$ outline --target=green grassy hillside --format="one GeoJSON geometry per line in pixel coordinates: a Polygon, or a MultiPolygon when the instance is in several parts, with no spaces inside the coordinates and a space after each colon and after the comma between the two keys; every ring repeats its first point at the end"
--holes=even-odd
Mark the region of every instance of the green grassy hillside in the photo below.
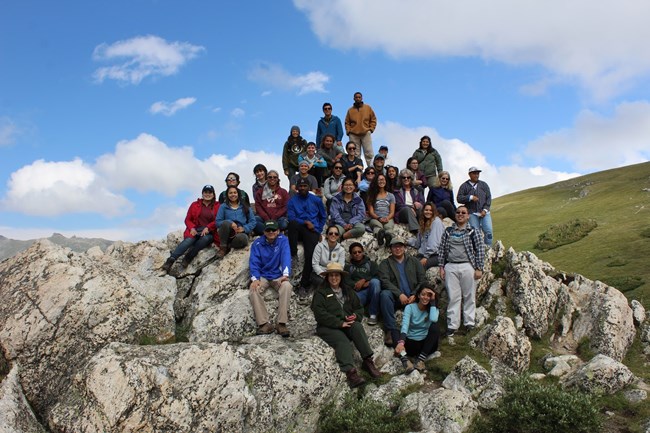
{"type": "Polygon", "coordinates": [[[646,309],[650,309],[650,162],[625,167],[591,174],[546,186],[518,192],[494,199],[492,205],[492,213],[495,239],[500,239],[506,247],[512,246],[518,251],[529,250],[561,271],[579,273],[591,279],[604,281],[624,292],[628,299],[638,299],[646,309]],[[575,219],[595,219],[598,226],[580,241],[542,252],[534,246],[538,239],[551,225],[565,223],[575,219]]]}

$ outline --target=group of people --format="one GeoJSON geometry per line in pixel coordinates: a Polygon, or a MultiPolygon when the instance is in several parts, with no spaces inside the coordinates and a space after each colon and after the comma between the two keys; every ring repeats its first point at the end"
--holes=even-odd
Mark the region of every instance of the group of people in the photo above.
{"type": "Polygon", "coordinates": [[[358,92],[345,120],[345,131],[351,139],[342,150],[343,128],[340,119],[332,115],[332,105],[325,102],[317,132],[319,147],[300,138],[300,128],[293,126],[283,152],[283,169],[290,182],[289,190],[282,188],[279,172],[258,164],[253,168],[252,204],[248,194],[239,188],[240,178],[237,173],[227,173],[226,188],[216,199],[213,185],[204,185],[200,198],[190,205],[185,221],[184,239],[172,252],[162,267],[167,273],[182,255],[182,267],[187,267],[200,250],[214,243],[219,257],[223,257],[233,248],[244,248],[253,240],[250,250],[250,298],[259,334],[277,333],[283,337],[290,337],[288,312],[293,286],[290,281],[292,262],[297,255],[299,242],[303,244],[304,266],[297,290],[300,301],[307,302],[312,292],[311,306],[317,322],[317,334],[335,350],[337,361],[353,387],[364,382],[352,363],[351,340],[362,355],[364,368],[374,377],[379,375],[361,322],[367,309],[367,324],[373,326],[382,318],[385,344],[393,348],[402,361],[405,371],[424,370],[424,361],[435,353],[440,335],[436,294],[425,276],[425,270],[438,265],[449,296],[446,335],[454,335],[463,323],[467,331],[474,327],[475,287],[482,274],[485,245],[490,246],[493,239],[490,212],[491,196],[489,186],[478,178],[481,171],[475,167],[469,168],[469,179],[460,186],[455,202],[450,174],[443,169],[441,156],[431,145],[431,139],[425,135],[403,170],[388,164],[388,148],[384,145],[373,158],[371,134],[376,126],[376,116],[358,92]],[[390,249],[390,256],[379,264],[370,260],[360,242],[353,241],[345,250],[341,241],[360,237],[367,231],[373,233],[378,245],[390,249]],[[278,292],[279,303],[276,324],[272,324],[262,296],[269,286],[278,292]],[[407,241],[395,236],[394,227],[401,222],[414,236],[407,241]],[[394,312],[404,309],[402,325],[397,327],[394,312]],[[454,224],[445,230],[442,218],[450,218],[454,224]],[[366,169],[358,154],[362,148],[367,165],[366,169]],[[414,254],[406,254],[407,245],[417,250],[414,254]]]}

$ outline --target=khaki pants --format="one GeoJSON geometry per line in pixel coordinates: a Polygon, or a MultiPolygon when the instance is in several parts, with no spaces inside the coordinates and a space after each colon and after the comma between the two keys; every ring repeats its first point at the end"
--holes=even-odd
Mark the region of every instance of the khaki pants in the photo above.
{"type": "Polygon", "coordinates": [[[363,135],[359,135],[351,133],[349,135],[349,141],[355,143],[358,152],[357,156],[359,156],[362,148],[364,152],[364,156],[366,163],[366,167],[371,167],[373,162],[374,154],[372,142],[372,136],[370,131],[363,135]]]}
{"type": "Polygon", "coordinates": [[[269,315],[264,301],[263,294],[266,289],[270,286],[278,292],[279,297],[278,314],[277,323],[288,324],[288,311],[290,298],[293,288],[291,284],[288,280],[280,283],[279,279],[270,281],[262,277],[260,280],[261,285],[259,290],[249,289],[249,298],[254,311],[255,320],[258,326],[262,325],[269,322],[269,315]]]}

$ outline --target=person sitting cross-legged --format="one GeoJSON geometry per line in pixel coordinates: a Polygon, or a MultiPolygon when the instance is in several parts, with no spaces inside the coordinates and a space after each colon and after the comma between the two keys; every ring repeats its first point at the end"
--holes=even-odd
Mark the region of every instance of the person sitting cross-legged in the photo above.
{"type": "Polygon", "coordinates": [[[257,238],[253,243],[250,249],[249,264],[251,279],[249,298],[254,311],[254,315],[258,326],[257,334],[268,334],[273,332],[273,327],[269,321],[269,315],[264,303],[263,292],[270,286],[279,292],[278,316],[276,330],[282,337],[289,337],[290,333],[287,327],[289,302],[292,291],[292,286],[289,280],[291,268],[291,257],[288,239],[283,235],[279,234],[279,227],[276,221],[270,220],[264,223],[264,235],[257,238]]]}
{"type": "Polygon", "coordinates": [[[364,249],[362,244],[358,242],[353,242],[349,248],[350,258],[349,262],[345,264],[345,271],[349,273],[344,277],[344,286],[351,288],[355,291],[360,301],[363,306],[368,306],[369,317],[367,323],[372,326],[377,325],[377,318],[379,311],[381,284],[379,277],[378,265],[364,254],[364,249]]]}

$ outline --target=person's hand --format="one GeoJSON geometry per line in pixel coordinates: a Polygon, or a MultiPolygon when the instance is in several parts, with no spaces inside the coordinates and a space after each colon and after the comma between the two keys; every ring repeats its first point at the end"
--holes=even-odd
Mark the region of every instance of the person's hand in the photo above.
{"type": "Polygon", "coordinates": [[[234,222],[232,222],[231,225],[231,229],[236,232],[237,232],[237,228],[238,228],[237,224],[234,222]]]}
{"type": "Polygon", "coordinates": [[[399,297],[399,300],[402,305],[407,305],[409,302],[409,297],[402,293],[399,297]]]}
{"type": "Polygon", "coordinates": [[[192,237],[196,236],[197,232],[195,228],[191,228],[190,230],[190,234],[192,237]]]}
{"type": "Polygon", "coordinates": [[[421,259],[420,260],[421,264],[424,266],[425,266],[427,262],[427,258],[423,258],[421,259]]]}
{"type": "Polygon", "coordinates": [[[400,355],[401,353],[404,349],[404,344],[402,343],[398,343],[394,350],[395,352],[395,354],[400,355]]]}
{"type": "Polygon", "coordinates": [[[201,233],[201,236],[205,236],[205,235],[209,234],[209,230],[207,227],[203,229],[201,233]]]}
{"type": "Polygon", "coordinates": [[[470,199],[471,201],[476,202],[479,200],[478,196],[476,196],[472,195],[470,199]]]}
{"type": "Polygon", "coordinates": [[[280,284],[284,282],[284,281],[288,281],[289,279],[289,277],[285,275],[283,275],[283,276],[276,280],[280,284]]]}
{"type": "Polygon", "coordinates": [[[289,170],[284,170],[284,172],[285,176],[289,176],[289,170]]]}
{"type": "Polygon", "coordinates": [[[474,278],[475,280],[479,280],[482,276],[482,270],[478,269],[477,268],[474,272],[474,278]]]}
{"type": "Polygon", "coordinates": [[[486,213],[487,214],[486,210],[482,210],[481,213],[481,217],[485,217],[486,213]]]}
{"type": "Polygon", "coordinates": [[[258,293],[261,287],[261,282],[260,280],[256,280],[252,282],[250,286],[250,290],[258,293]]]}
{"type": "Polygon", "coordinates": [[[416,300],[416,296],[414,295],[410,295],[412,296],[408,297],[408,304],[414,303],[416,300]]]}
{"type": "Polygon", "coordinates": [[[418,209],[422,208],[422,204],[419,202],[415,202],[414,204],[416,209],[418,209]]]}
{"type": "Polygon", "coordinates": [[[314,231],[314,224],[310,221],[305,221],[304,224],[310,231],[314,231]]]}
{"type": "Polygon", "coordinates": [[[361,279],[357,281],[354,286],[354,290],[357,291],[362,290],[360,289],[364,288],[364,284],[366,281],[365,279],[361,279]]]}
{"type": "Polygon", "coordinates": [[[353,315],[346,316],[346,321],[353,322],[355,321],[357,317],[356,314],[351,314],[353,315]]]}
{"type": "Polygon", "coordinates": [[[345,231],[348,231],[352,229],[353,227],[353,225],[351,224],[346,224],[343,226],[345,231]]]}
{"type": "Polygon", "coordinates": [[[440,267],[440,276],[443,281],[445,278],[445,271],[444,267],[440,267]]]}
{"type": "Polygon", "coordinates": [[[341,326],[343,328],[350,328],[354,322],[344,321],[341,326]]]}

